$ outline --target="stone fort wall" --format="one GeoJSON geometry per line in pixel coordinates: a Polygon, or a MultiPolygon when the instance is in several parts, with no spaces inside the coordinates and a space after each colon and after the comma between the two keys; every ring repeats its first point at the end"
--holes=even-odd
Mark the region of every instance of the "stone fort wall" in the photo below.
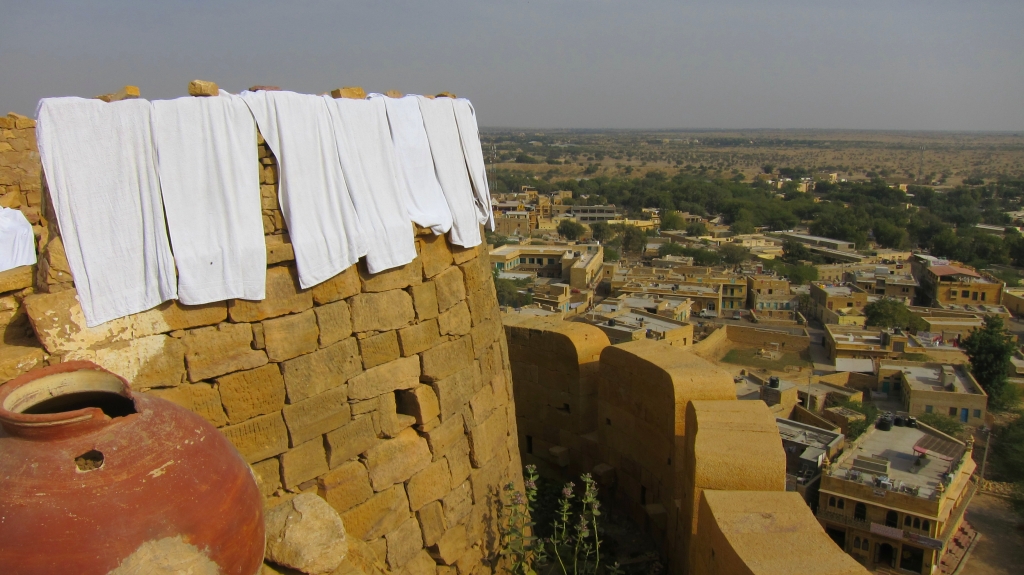
{"type": "Polygon", "coordinates": [[[31,119],[12,115],[0,119],[0,204],[22,210],[35,227],[40,263],[0,274],[0,376],[3,382],[32,368],[77,359],[89,359],[129,379],[136,391],[157,395],[195,411],[221,430],[251,465],[269,507],[306,491],[320,494],[342,515],[353,554],[361,552],[363,571],[420,574],[490,573],[496,561],[498,494],[505,482],[523,483],[507,350],[486,252],[457,248],[426,230],[416,230],[418,258],[408,266],[370,276],[360,264],[309,290],[299,289],[285,223],[277,203],[277,162],[260,137],[261,186],[268,265],[266,299],[187,306],[171,301],[145,312],[87,329],[56,223],[50,215],[31,119]]]}
{"type": "MultiPolygon", "coordinates": [[[[673,574],[867,574],[859,564],[832,542],[798,494],[785,492],[785,454],[773,413],[762,401],[737,401],[731,376],[690,349],[677,349],[661,341],[643,340],[601,347],[603,332],[591,325],[505,316],[505,329],[510,343],[516,403],[520,449],[524,449],[526,431],[534,428],[538,404],[518,400],[522,389],[538,389],[534,375],[548,371],[564,374],[569,383],[559,393],[568,393],[570,402],[590,401],[591,386],[573,379],[587,373],[586,381],[597,381],[597,411],[596,432],[583,424],[583,435],[570,439],[570,428],[560,427],[562,445],[569,448],[569,458],[560,465],[547,458],[548,468],[566,474],[589,470],[599,482],[604,498],[633,520],[658,545],[673,574]],[[562,352],[566,346],[576,347],[575,353],[562,352]],[[559,349],[559,354],[544,353],[548,349],[559,349]]],[[[720,329],[716,337],[726,340],[726,329],[720,329]]],[[[523,458],[538,457],[535,446],[533,455],[523,452],[523,458]]]]}

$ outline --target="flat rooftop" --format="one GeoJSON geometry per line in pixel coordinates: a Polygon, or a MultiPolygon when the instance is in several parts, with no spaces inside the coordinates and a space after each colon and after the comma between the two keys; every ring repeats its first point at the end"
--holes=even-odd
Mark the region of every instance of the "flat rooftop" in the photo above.
{"type": "Polygon", "coordinates": [[[834,442],[840,438],[842,434],[831,432],[809,425],[796,422],[788,419],[776,418],[776,422],[782,439],[807,446],[821,449],[827,451],[829,446],[834,442]]]}
{"type": "Polygon", "coordinates": [[[847,286],[828,286],[820,285],[816,287],[818,287],[824,291],[830,296],[839,297],[848,297],[852,296],[853,292],[851,288],[847,286]]]}
{"type": "Polygon", "coordinates": [[[527,254],[531,253],[549,255],[560,255],[573,250],[575,246],[556,246],[538,245],[508,244],[503,246],[496,248],[489,253],[492,255],[499,255],[504,256],[513,255],[516,253],[522,253],[527,254]]]}
{"type": "Polygon", "coordinates": [[[884,362],[880,362],[879,370],[901,370],[906,380],[912,389],[924,391],[947,391],[941,382],[943,367],[953,367],[953,384],[957,393],[970,393],[977,394],[981,392],[976,384],[959,369],[953,366],[945,366],[937,364],[909,366],[884,362]]]}
{"type": "Polygon", "coordinates": [[[895,491],[902,486],[919,487],[918,497],[931,499],[944,476],[963,453],[963,445],[926,434],[918,428],[892,426],[892,430],[884,431],[874,428],[869,429],[852,448],[848,449],[836,464],[834,476],[875,486],[874,477],[886,477],[893,482],[895,491]],[[858,457],[866,457],[888,462],[888,473],[860,471],[851,474],[858,457]],[[914,465],[920,458],[914,447],[924,439],[930,449],[927,457],[920,459],[921,465],[914,465]],[[938,456],[942,452],[955,454],[954,461],[948,461],[938,456]]]}

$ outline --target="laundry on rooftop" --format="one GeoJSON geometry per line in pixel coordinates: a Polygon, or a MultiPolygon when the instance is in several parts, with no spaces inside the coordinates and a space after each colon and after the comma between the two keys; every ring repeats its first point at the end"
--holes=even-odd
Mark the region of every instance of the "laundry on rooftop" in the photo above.
{"type": "Polygon", "coordinates": [[[409,264],[416,256],[413,223],[450,236],[451,243],[468,248],[481,244],[480,224],[494,226],[475,110],[466,98],[372,95],[362,100],[257,88],[234,95],[210,85],[189,93],[207,96],[158,101],[49,98],[40,101],[37,111],[37,138],[45,176],[86,320],[90,327],[154,307],[171,298],[194,305],[235,298],[264,299],[266,260],[257,147],[257,129],[278,162],[279,203],[292,242],[301,288],[309,288],[335,276],[364,257],[370,274],[409,264]]]}

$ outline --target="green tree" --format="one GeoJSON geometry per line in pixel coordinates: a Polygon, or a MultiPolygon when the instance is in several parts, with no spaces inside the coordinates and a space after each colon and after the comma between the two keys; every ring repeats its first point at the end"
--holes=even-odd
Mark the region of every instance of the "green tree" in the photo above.
{"type": "Polygon", "coordinates": [[[660,245],[658,251],[659,256],[663,257],[671,255],[681,256],[686,254],[687,250],[683,245],[667,242],[660,245]]]}
{"type": "Polygon", "coordinates": [[[660,229],[665,230],[679,230],[685,228],[685,222],[680,214],[676,211],[672,210],[668,210],[662,215],[660,223],[660,229]]]}
{"type": "Polygon", "coordinates": [[[905,304],[898,300],[891,298],[881,298],[865,306],[864,313],[867,325],[888,328],[906,328],[916,331],[924,330],[927,326],[925,322],[910,311],[905,304]]]}
{"type": "Polygon", "coordinates": [[[954,437],[960,437],[964,432],[964,427],[959,421],[952,417],[945,415],[934,413],[925,413],[918,416],[917,419],[926,424],[941,432],[954,437]]]}
{"type": "Polygon", "coordinates": [[[730,231],[737,235],[754,233],[755,229],[755,225],[749,220],[744,219],[742,220],[737,220],[732,223],[730,227],[730,231]]]}
{"type": "Polygon", "coordinates": [[[614,262],[619,260],[621,258],[619,251],[611,247],[604,247],[604,261],[609,262],[614,262]]]}
{"type": "Polygon", "coordinates": [[[789,261],[808,260],[811,258],[811,252],[804,244],[791,240],[785,240],[783,246],[783,258],[789,261]]]}
{"type": "Polygon", "coordinates": [[[847,408],[861,413],[865,415],[865,420],[852,422],[849,427],[849,435],[848,440],[852,441],[864,433],[869,428],[873,425],[878,416],[879,411],[874,405],[849,400],[845,400],[837,403],[838,406],[847,408]]]}
{"type": "Polygon", "coordinates": [[[748,249],[736,244],[730,244],[723,244],[719,249],[718,252],[724,262],[728,264],[735,265],[741,263],[750,258],[750,253],[748,249]]]}
{"type": "Polygon", "coordinates": [[[563,219],[559,223],[556,229],[559,235],[570,240],[577,240],[585,233],[586,229],[582,224],[570,219],[563,219]]]}
{"type": "Polygon", "coordinates": [[[590,225],[592,237],[596,240],[602,242],[609,239],[613,236],[613,232],[609,225],[605,222],[595,222],[590,225]]]}
{"type": "Polygon", "coordinates": [[[703,236],[708,235],[708,230],[705,224],[701,222],[693,222],[686,226],[686,230],[687,235],[696,236],[703,236]]]}
{"type": "Polygon", "coordinates": [[[960,348],[968,355],[973,375],[989,395],[989,406],[998,410],[1010,409],[1015,405],[1017,398],[1016,388],[1008,384],[1008,374],[1011,364],[1010,360],[1015,349],[1013,338],[1005,329],[1002,318],[991,314],[985,318],[983,327],[974,331],[962,341],[960,348]]]}
{"type": "Polygon", "coordinates": [[[624,252],[638,254],[643,253],[646,248],[646,233],[635,226],[624,226],[622,237],[622,248],[624,252]]]}

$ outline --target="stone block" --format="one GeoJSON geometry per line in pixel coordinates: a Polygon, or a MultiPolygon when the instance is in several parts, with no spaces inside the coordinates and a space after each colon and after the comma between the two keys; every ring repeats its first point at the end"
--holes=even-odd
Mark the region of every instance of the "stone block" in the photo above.
{"type": "Polygon", "coordinates": [[[444,343],[425,351],[421,354],[422,360],[422,376],[429,381],[438,381],[472,365],[474,358],[471,338],[466,337],[444,343]]]}
{"type": "MultiPolygon", "coordinates": [[[[493,343],[501,338],[503,334],[501,322],[498,317],[492,317],[491,319],[478,323],[471,329],[470,334],[473,343],[474,353],[477,357],[481,356],[493,343]]],[[[500,350],[499,349],[497,365],[501,365],[500,350]]]]}
{"type": "Polygon", "coordinates": [[[289,489],[328,472],[326,455],[322,438],[316,438],[301,444],[285,452],[281,457],[282,478],[284,486],[289,489]]]}
{"type": "Polygon", "coordinates": [[[437,575],[435,562],[425,550],[420,549],[404,567],[399,575],[437,575]]]}
{"type": "Polygon", "coordinates": [[[272,496],[277,490],[281,488],[281,480],[280,461],[277,457],[258,462],[250,465],[261,493],[264,498],[272,496]]]}
{"type": "Polygon", "coordinates": [[[365,541],[371,541],[395,530],[409,517],[410,512],[404,488],[400,485],[396,485],[375,495],[365,502],[356,506],[342,514],[343,522],[349,534],[365,541]]]}
{"type": "Polygon", "coordinates": [[[91,361],[127,379],[132,385],[133,389],[144,390],[152,388],[178,386],[185,378],[185,361],[186,347],[177,339],[164,335],[155,335],[137,339],[116,342],[97,349],[86,349],[70,351],[64,356],[64,360],[86,360],[91,361]]]}
{"type": "Polygon", "coordinates": [[[370,416],[366,416],[355,419],[346,425],[326,434],[327,450],[330,468],[333,468],[373,448],[379,441],[370,416]]]}
{"type": "Polygon", "coordinates": [[[436,276],[433,282],[435,286],[437,303],[439,312],[444,312],[465,299],[466,295],[462,271],[457,267],[451,267],[436,276]]]}
{"type": "Polygon", "coordinates": [[[396,360],[370,369],[352,378],[349,384],[349,397],[355,400],[369,399],[399,389],[408,389],[419,385],[420,367],[418,358],[410,357],[396,360]]]}
{"type": "Polygon", "coordinates": [[[483,559],[483,553],[478,547],[474,546],[469,548],[456,562],[458,575],[481,575],[485,574],[490,575],[490,569],[481,564],[483,559]]]}
{"type": "Polygon", "coordinates": [[[375,491],[381,491],[396,483],[404,482],[416,473],[427,467],[431,461],[431,455],[427,442],[411,429],[407,429],[391,440],[381,442],[366,452],[365,457],[371,483],[375,491]]]}
{"type": "Polygon", "coordinates": [[[497,406],[492,386],[488,385],[483,385],[470,400],[470,406],[473,420],[472,425],[477,425],[485,421],[497,406]]]}
{"type": "Polygon", "coordinates": [[[402,356],[408,357],[426,350],[434,346],[439,341],[440,337],[439,329],[437,320],[431,319],[415,325],[398,330],[398,337],[402,356]]]}
{"type": "Polygon", "coordinates": [[[446,451],[444,457],[448,462],[449,469],[451,474],[451,484],[456,486],[460,484],[470,477],[472,470],[470,459],[470,449],[467,437],[463,435],[446,451]]]}
{"type": "Polygon", "coordinates": [[[235,324],[223,323],[216,326],[189,330],[182,339],[186,349],[185,358],[189,379],[194,382],[241,370],[254,369],[267,363],[267,354],[261,350],[253,350],[251,346],[253,339],[252,330],[249,324],[235,324]]]}
{"type": "Polygon", "coordinates": [[[343,513],[356,506],[370,499],[374,494],[370,485],[366,469],[359,461],[351,461],[340,466],[319,478],[318,483],[318,494],[322,497],[337,511],[343,513]]]}
{"type": "Polygon", "coordinates": [[[412,296],[417,319],[421,322],[428,319],[436,318],[438,315],[438,308],[436,292],[436,288],[433,282],[428,282],[416,286],[412,286],[409,290],[412,296]]]}
{"type": "Polygon", "coordinates": [[[461,439],[465,439],[465,432],[463,419],[461,415],[457,415],[445,421],[439,426],[430,431],[425,433],[425,436],[432,454],[435,461],[440,458],[461,439]]]}
{"type": "Polygon", "coordinates": [[[288,428],[292,447],[335,430],[349,422],[351,418],[349,405],[347,399],[347,391],[345,387],[339,387],[294,404],[285,405],[282,411],[284,419],[288,428]]]}
{"type": "Polygon", "coordinates": [[[378,331],[386,331],[402,328],[412,322],[415,316],[411,297],[404,290],[392,290],[378,293],[364,293],[354,296],[350,301],[353,328],[353,332],[378,331]]]}
{"type": "Polygon", "coordinates": [[[420,247],[420,259],[422,260],[423,272],[423,276],[428,279],[433,277],[440,273],[453,264],[453,258],[445,236],[444,234],[438,235],[420,236],[417,240],[420,247]]]}
{"type": "Polygon", "coordinates": [[[449,525],[454,525],[463,522],[463,519],[469,515],[472,509],[473,504],[472,491],[469,480],[465,480],[442,498],[442,506],[445,517],[445,522],[449,525]]]}
{"type": "Polygon", "coordinates": [[[365,260],[361,260],[358,266],[360,280],[363,292],[384,292],[408,287],[422,282],[421,271],[422,267],[420,259],[418,258],[404,266],[387,270],[376,274],[369,274],[365,266],[365,260]]]}
{"type": "Polygon", "coordinates": [[[471,314],[472,321],[473,325],[477,325],[496,315],[498,311],[496,298],[489,290],[480,289],[467,294],[467,300],[471,314]]]}
{"type": "Polygon", "coordinates": [[[423,546],[420,528],[415,518],[409,517],[395,530],[385,535],[385,539],[387,543],[387,564],[390,569],[397,570],[401,568],[419,554],[423,546]]]}
{"type": "Polygon", "coordinates": [[[219,87],[215,82],[197,79],[190,82],[188,86],[188,93],[192,96],[219,96],[219,87]]]}
{"type": "Polygon", "coordinates": [[[482,467],[503,449],[507,432],[507,422],[504,410],[497,410],[484,422],[469,429],[469,433],[471,453],[471,461],[474,467],[482,467]]]}
{"type": "Polygon", "coordinates": [[[358,270],[357,272],[357,266],[353,265],[344,271],[338,274],[332,278],[312,288],[313,298],[317,305],[322,305],[348,298],[361,292],[358,270]]]}
{"type": "Polygon", "coordinates": [[[454,262],[459,265],[463,264],[477,257],[479,250],[479,246],[469,248],[465,248],[457,246],[452,246],[452,253],[454,262]]]}
{"type": "Polygon", "coordinates": [[[480,260],[476,260],[469,263],[466,263],[459,266],[462,270],[464,275],[466,285],[467,293],[470,293],[482,290],[487,291],[493,284],[493,276],[490,268],[482,265],[480,260]]]}
{"type": "Polygon", "coordinates": [[[401,356],[398,339],[397,332],[393,330],[372,336],[367,337],[359,340],[360,353],[362,357],[364,369],[369,369],[396,359],[401,356]]]}
{"type": "Polygon", "coordinates": [[[313,308],[315,310],[319,331],[319,341],[320,347],[328,347],[352,334],[351,314],[347,302],[338,301],[313,308]]]}
{"type": "Polygon", "coordinates": [[[414,512],[430,502],[438,500],[445,496],[451,491],[450,472],[446,459],[442,459],[430,464],[426,468],[412,476],[408,481],[406,486],[410,507],[414,512]]]}
{"type": "Polygon", "coordinates": [[[169,300],[152,309],[132,317],[132,327],[133,337],[140,337],[162,333],[199,327],[216,325],[227,320],[227,302],[215,302],[198,305],[184,305],[175,300],[169,300]]]}
{"type": "MultiPolygon", "coordinates": [[[[270,265],[291,261],[295,259],[293,246],[287,234],[279,234],[275,235],[266,235],[265,239],[267,258],[267,264],[270,265]]],[[[276,209],[277,203],[276,191],[273,186],[261,186],[261,188],[270,188],[273,192],[273,196],[269,198],[273,208],[276,209]]]]}
{"type": "Polygon", "coordinates": [[[420,384],[406,390],[399,390],[396,394],[397,412],[414,417],[417,424],[422,425],[438,416],[440,412],[439,404],[436,395],[430,386],[420,384]]]}
{"type": "Polygon", "coordinates": [[[312,310],[308,310],[301,313],[283,316],[262,321],[267,355],[271,361],[280,362],[315,351],[318,347],[319,332],[316,320],[316,316],[312,310]]]}
{"type": "Polygon", "coordinates": [[[302,290],[299,285],[297,274],[292,266],[269,267],[266,278],[266,298],[259,301],[239,300],[241,299],[230,300],[228,307],[231,320],[235,322],[253,322],[292,313],[296,313],[309,309],[313,306],[313,296],[310,290],[302,290]]]}
{"type": "Polygon", "coordinates": [[[431,385],[438,399],[440,411],[440,416],[443,421],[455,415],[466,405],[481,386],[479,372],[475,364],[470,364],[469,366],[449,376],[434,382],[431,385]]]}
{"type": "Polygon", "coordinates": [[[447,565],[453,565],[458,559],[465,552],[469,545],[465,528],[463,525],[456,525],[451,527],[438,539],[436,543],[429,551],[435,561],[447,565]]]}
{"type": "Polygon", "coordinates": [[[230,424],[235,424],[259,416],[281,410],[285,402],[285,391],[284,382],[277,365],[268,365],[255,369],[222,376],[217,381],[221,399],[230,424]]]}
{"type": "Polygon", "coordinates": [[[171,388],[150,390],[148,394],[170,401],[201,416],[216,427],[221,427],[228,423],[228,419],[223,408],[220,393],[213,385],[204,383],[194,383],[171,388]]]}
{"type": "Polygon", "coordinates": [[[280,364],[289,403],[296,403],[345,384],[352,377],[362,372],[362,367],[355,338],[348,338],[340,342],[306,355],[303,355],[280,364]]]}
{"type": "Polygon", "coordinates": [[[277,565],[296,569],[304,573],[321,574],[331,573],[341,565],[348,552],[348,545],[345,527],[337,513],[322,499],[313,493],[304,493],[268,510],[265,515],[266,535],[265,557],[277,565]]]}
{"type": "MultiPolygon", "coordinates": [[[[477,502],[487,502],[489,497],[496,496],[497,491],[499,491],[505,477],[505,467],[501,458],[496,457],[489,462],[484,467],[473,470],[470,477],[470,481],[473,493],[473,500],[477,502]]],[[[507,460],[507,453],[505,457],[507,460]]]]}
{"type": "Polygon", "coordinates": [[[472,318],[465,300],[457,304],[439,315],[438,320],[439,329],[442,335],[446,335],[461,336],[469,333],[472,325],[472,318]]]}
{"type": "Polygon", "coordinates": [[[25,288],[32,287],[35,274],[35,267],[30,266],[22,266],[0,272],[0,293],[24,289],[25,288]]]}
{"type": "Polygon", "coordinates": [[[442,505],[438,500],[427,504],[416,512],[416,516],[420,526],[423,538],[423,544],[429,547],[435,545],[447,529],[447,524],[445,523],[442,505]]]}
{"type": "Polygon", "coordinates": [[[252,463],[273,457],[287,451],[289,445],[288,440],[288,430],[280,412],[254,418],[242,423],[228,426],[221,429],[222,433],[228,438],[248,463],[252,463]]]}
{"type": "Polygon", "coordinates": [[[34,343],[27,340],[26,345],[16,345],[8,344],[0,345],[0,381],[8,381],[40,365],[44,362],[46,355],[43,348],[27,344],[34,343]]]}

